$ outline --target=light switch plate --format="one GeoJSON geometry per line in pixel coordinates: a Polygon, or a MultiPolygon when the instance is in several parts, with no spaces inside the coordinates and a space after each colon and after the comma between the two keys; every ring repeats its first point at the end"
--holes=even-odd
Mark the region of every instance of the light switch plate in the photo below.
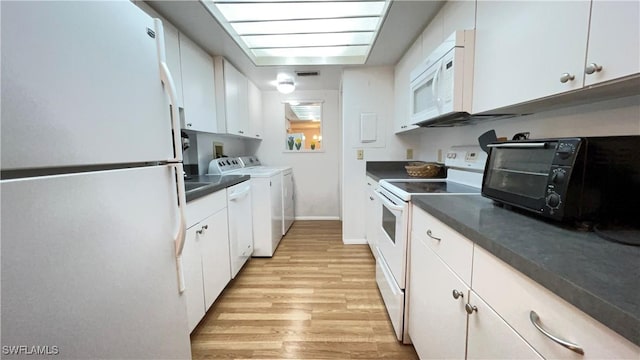
{"type": "Polygon", "coordinates": [[[364,156],[364,150],[362,149],[358,149],[357,152],[357,160],[363,160],[364,156]]]}
{"type": "Polygon", "coordinates": [[[412,160],[413,158],[413,149],[410,148],[406,150],[406,159],[408,160],[412,160]]]}

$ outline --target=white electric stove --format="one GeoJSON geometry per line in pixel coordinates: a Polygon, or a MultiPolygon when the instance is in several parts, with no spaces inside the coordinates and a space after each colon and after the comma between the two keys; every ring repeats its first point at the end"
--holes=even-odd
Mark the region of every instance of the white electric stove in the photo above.
{"type": "Polygon", "coordinates": [[[438,179],[423,179],[419,178],[401,179],[384,179],[379,181],[376,193],[382,206],[381,233],[376,242],[377,257],[376,264],[376,280],[398,339],[406,343],[408,342],[407,332],[405,298],[404,293],[406,282],[407,260],[408,256],[407,252],[411,214],[411,197],[421,195],[437,196],[452,195],[481,195],[482,176],[488,155],[477,146],[457,146],[452,148],[447,152],[445,163],[447,170],[447,177],[438,179]]]}

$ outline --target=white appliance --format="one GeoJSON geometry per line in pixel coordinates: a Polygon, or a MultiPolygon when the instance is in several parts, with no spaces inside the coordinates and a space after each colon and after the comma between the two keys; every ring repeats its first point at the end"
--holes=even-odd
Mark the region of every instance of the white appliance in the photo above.
{"type": "Polygon", "coordinates": [[[235,278],[241,268],[251,256],[253,252],[253,226],[247,226],[247,223],[252,223],[252,206],[251,185],[250,181],[246,181],[227,188],[228,216],[229,245],[231,264],[231,278],[235,278]]]}
{"type": "Polygon", "coordinates": [[[185,238],[183,166],[177,106],[170,112],[170,103],[175,104],[176,91],[165,61],[162,24],[129,2],[4,2],[0,3],[2,33],[1,54],[1,145],[2,331],[3,358],[24,358],[35,353],[53,355],[62,358],[183,359],[191,357],[181,266],[181,253],[185,238]]]}
{"type": "Polygon", "coordinates": [[[443,196],[448,195],[477,195],[481,193],[482,176],[487,156],[478,146],[459,146],[450,148],[446,156],[447,179],[385,179],[379,181],[378,187],[375,191],[382,204],[382,214],[381,221],[382,235],[378,241],[377,246],[378,256],[376,260],[376,281],[398,339],[408,344],[409,340],[405,335],[409,326],[404,320],[408,315],[407,300],[405,295],[407,271],[408,243],[410,230],[411,208],[411,197],[417,195],[443,196]]]}
{"type": "Polygon", "coordinates": [[[420,64],[410,73],[410,105],[411,123],[423,126],[451,126],[468,120],[472,102],[474,38],[474,30],[461,30],[453,33],[420,64]]]}
{"type": "Polygon", "coordinates": [[[282,175],[280,170],[259,167],[251,168],[243,168],[239,158],[222,158],[212,160],[209,164],[208,174],[214,175],[241,174],[250,176],[252,203],[253,245],[253,257],[272,257],[282,237],[282,175]]]}
{"type": "Polygon", "coordinates": [[[294,193],[293,172],[291,166],[264,166],[256,156],[244,156],[239,158],[239,159],[244,168],[261,168],[278,170],[282,172],[282,235],[284,236],[293,223],[295,218],[294,203],[294,193]]]}

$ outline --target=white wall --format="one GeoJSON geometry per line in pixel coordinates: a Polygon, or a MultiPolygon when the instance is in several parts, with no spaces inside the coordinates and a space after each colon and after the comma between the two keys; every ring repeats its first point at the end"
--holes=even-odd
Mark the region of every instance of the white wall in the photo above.
{"type": "Polygon", "coordinates": [[[291,166],[293,170],[295,198],[295,213],[296,219],[340,219],[340,210],[339,206],[340,194],[339,172],[340,168],[340,131],[339,100],[338,91],[297,91],[288,95],[283,95],[276,91],[266,91],[262,92],[264,141],[247,145],[249,151],[254,151],[264,165],[284,165],[291,166]],[[324,151],[299,153],[284,152],[286,131],[285,125],[284,100],[323,100],[322,111],[322,131],[324,151]]]}
{"type": "Polygon", "coordinates": [[[426,161],[435,161],[438,149],[444,150],[453,145],[477,144],[477,137],[488,130],[494,129],[498,137],[506,137],[510,140],[514,134],[520,132],[529,132],[532,138],[585,136],[624,135],[640,135],[640,96],[634,96],[571,107],[514,118],[484,122],[475,125],[452,128],[423,128],[415,131],[420,133],[420,144],[418,157],[426,161]]]}
{"type": "Polygon", "coordinates": [[[394,67],[368,67],[356,69],[348,69],[344,71],[342,82],[343,103],[342,118],[343,149],[342,162],[342,202],[343,242],[348,243],[366,243],[365,234],[365,195],[366,161],[401,160],[405,158],[407,148],[415,149],[418,144],[419,134],[411,134],[398,136],[394,135],[393,126],[394,100],[394,67]],[[370,147],[366,144],[360,143],[359,128],[361,113],[375,113],[383,126],[381,134],[383,138],[378,147],[370,147]],[[364,149],[364,160],[357,160],[356,154],[357,149],[364,149]]]}
{"type": "Polygon", "coordinates": [[[224,148],[224,155],[235,157],[247,155],[253,155],[248,148],[248,143],[257,140],[246,140],[229,136],[212,134],[199,132],[188,132],[190,143],[190,148],[184,154],[184,164],[198,164],[199,175],[207,174],[209,162],[213,159],[213,142],[222,143],[224,148]]]}

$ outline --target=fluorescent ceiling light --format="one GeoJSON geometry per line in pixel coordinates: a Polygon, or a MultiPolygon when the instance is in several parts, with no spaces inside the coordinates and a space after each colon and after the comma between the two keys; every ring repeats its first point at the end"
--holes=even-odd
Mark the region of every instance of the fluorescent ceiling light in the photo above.
{"type": "Polygon", "coordinates": [[[351,1],[291,0],[201,0],[205,6],[251,59],[257,65],[352,64],[364,64],[369,54],[390,4],[391,0],[355,0],[351,1]]]}

